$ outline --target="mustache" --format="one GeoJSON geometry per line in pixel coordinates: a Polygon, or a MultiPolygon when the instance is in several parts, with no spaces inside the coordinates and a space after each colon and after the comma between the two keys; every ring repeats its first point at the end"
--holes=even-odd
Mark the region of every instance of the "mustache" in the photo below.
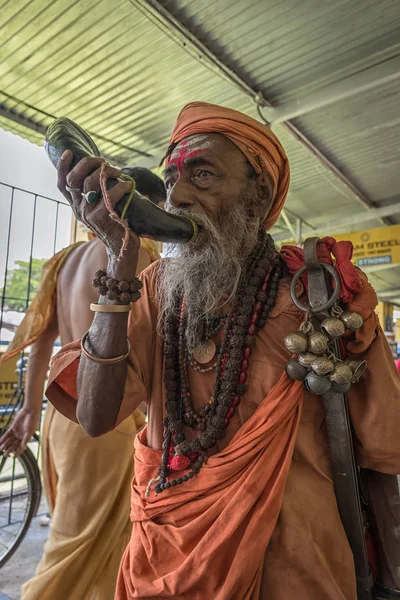
{"type": "Polygon", "coordinates": [[[194,221],[200,228],[207,229],[210,225],[210,224],[214,225],[212,218],[205,214],[201,214],[196,212],[185,209],[175,208],[171,207],[166,211],[177,216],[188,217],[194,221]]]}

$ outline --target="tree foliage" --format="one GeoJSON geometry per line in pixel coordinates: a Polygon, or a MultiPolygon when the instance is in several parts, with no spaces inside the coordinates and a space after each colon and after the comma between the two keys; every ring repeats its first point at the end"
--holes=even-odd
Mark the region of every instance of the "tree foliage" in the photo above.
{"type": "MultiPolygon", "coordinates": [[[[20,260],[15,262],[16,267],[8,271],[7,276],[6,291],[4,301],[5,308],[9,310],[21,311],[25,311],[27,307],[27,296],[29,290],[29,303],[37,291],[40,282],[41,270],[43,265],[47,259],[39,259],[33,258],[31,266],[29,262],[20,260]]],[[[1,288],[1,297],[3,298],[5,288],[1,288]]]]}

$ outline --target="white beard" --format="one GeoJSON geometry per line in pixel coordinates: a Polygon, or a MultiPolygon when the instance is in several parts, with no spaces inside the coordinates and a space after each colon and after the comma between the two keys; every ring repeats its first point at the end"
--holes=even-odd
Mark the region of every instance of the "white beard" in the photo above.
{"type": "Polygon", "coordinates": [[[187,347],[190,353],[200,342],[203,335],[202,316],[215,314],[223,307],[231,303],[235,295],[245,265],[248,257],[257,242],[261,219],[249,214],[249,206],[255,199],[244,196],[228,211],[219,215],[215,221],[204,214],[191,213],[185,210],[170,210],[175,214],[190,216],[203,230],[195,240],[184,245],[171,245],[167,251],[167,256],[159,275],[158,288],[161,305],[159,316],[159,330],[161,330],[165,314],[176,311],[176,298],[185,296],[187,321],[186,334],[187,347]]]}

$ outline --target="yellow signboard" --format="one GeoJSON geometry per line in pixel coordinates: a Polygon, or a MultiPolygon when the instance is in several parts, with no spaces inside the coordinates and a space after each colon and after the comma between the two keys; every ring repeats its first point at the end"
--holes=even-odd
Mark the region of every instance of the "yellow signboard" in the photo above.
{"type": "Polygon", "coordinates": [[[20,354],[3,363],[0,367],[0,405],[6,405],[10,400],[14,392],[18,386],[18,375],[16,372],[17,368],[16,363],[20,358],[20,354]]]}
{"type": "MultiPolygon", "coordinates": [[[[0,410],[7,405],[16,403],[17,398],[18,379],[17,366],[17,361],[20,359],[21,355],[17,355],[4,363],[0,365],[0,410]]],[[[4,415],[0,415],[0,428],[9,423],[9,414],[4,415]]]]}
{"type": "Polygon", "coordinates": [[[343,234],[331,235],[338,241],[344,240],[353,242],[354,249],[352,262],[358,267],[375,266],[393,264],[400,264],[400,225],[394,225],[381,228],[372,229],[343,234]]]}

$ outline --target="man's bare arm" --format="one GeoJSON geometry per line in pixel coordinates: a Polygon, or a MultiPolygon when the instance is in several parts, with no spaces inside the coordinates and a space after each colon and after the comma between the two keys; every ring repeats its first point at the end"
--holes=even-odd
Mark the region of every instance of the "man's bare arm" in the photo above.
{"type": "Polygon", "coordinates": [[[32,346],[28,361],[25,385],[25,395],[23,405],[15,417],[11,425],[4,434],[0,440],[0,451],[10,452],[14,452],[17,456],[22,453],[34,432],[37,428],[42,405],[44,386],[54,343],[58,335],[58,325],[56,315],[52,321],[32,346]]]}
{"type": "MultiPolygon", "coordinates": [[[[100,168],[103,160],[95,157],[82,159],[69,174],[72,153],[68,151],[62,157],[58,171],[58,187],[70,203],[76,217],[88,227],[106,246],[108,257],[107,275],[118,280],[131,281],[135,278],[139,255],[140,239],[131,232],[122,259],[119,255],[124,234],[123,227],[112,219],[101,198],[94,204],[87,203],[80,191],[97,191],[100,195],[100,168]]],[[[77,384],[78,395],[77,418],[83,428],[90,436],[97,437],[113,429],[122,403],[127,375],[127,360],[111,364],[100,363],[81,355],[77,384]]],[[[125,354],[128,349],[127,337],[128,313],[97,313],[85,341],[85,348],[94,358],[113,358],[125,354]]],[[[132,187],[131,182],[119,181],[109,192],[109,199],[114,206],[132,187]]],[[[107,177],[119,178],[120,170],[107,165],[107,177]]],[[[99,303],[118,304],[118,300],[112,301],[100,296],[99,303]]]]}
{"type": "MultiPolygon", "coordinates": [[[[87,434],[93,437],[97,437],[111,431],[115,425],[123,397],[127,374],[127,360],[112,365],[97,363],[81,355],[77,384],[78,392],[77,417],[80,424],[87,434]]],[[[115,357],[127,353],[127,326],[128,318],[127,313],[101,313],[96,315],[87,337],[86,348],[92,355],[103,358],[115,357]]]]}
{"type": "Polygon", "coordinates": [[[57,316],[55,315],[53,319],[44,332],[43,332],[32,346],[28,360],[25,385],[25,394],[24,407],[35,412],[39,415],[42,404],[45,380],[49,366],[55,340],[57,339],[59,333],[58,328],[57,316]]]}

